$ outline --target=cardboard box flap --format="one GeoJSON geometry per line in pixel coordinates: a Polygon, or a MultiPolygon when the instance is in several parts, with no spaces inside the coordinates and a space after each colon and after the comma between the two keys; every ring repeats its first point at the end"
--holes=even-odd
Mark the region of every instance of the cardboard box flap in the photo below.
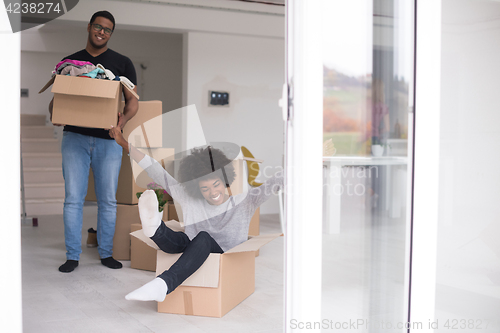
{"type": "MultiPolygon", "coordinates": [[[[211,253],[201,267],[181,284],[183,286],[217,288],[219,284],[220,256],[220,254],[215,253],[211,253]]],[[[168,254],[160,250],[157,254],[157,266],[156,275],[159,275],[170,268],[178,259],[183,253],[175,254],[168,254]]]]}
{"type": "Polygon", "coordinates": [[[228,253],[246,252],[255,251],[259,250],[262,246],[268,243],[274,239],[281,236],[283,234],[262,234],[264,235],[255,236],[244,242],[225,252],[225,254],[228,253]]]}
{"type": "Polygon", "coordinates": [[[44,92],[46,89],[52,85],[54,81],[56,76],[55,75],[51,77],[51,78],[39,92],[39,94],[44,92]]]}
{"type": "Polygon", "coordinates": [[[147,245],[157,250],[159,250],[158,246],[148,237],[144,235],[142,229],[140,229],[130,233],[130,235],[142,241],[147,245]]]}
{"type": "Polygon", "coordinates": [[[124,88],[128,90],[130,92],[131,92],[134,97],[136,97],[139,101],[139,95],[132,89],[127,86],[124,82],[120,81],[120,82],[124,88]]]}
{"type": "Polygon", "coordinates": [[[166,226],[170,228],[171,230],[176,231],[183,231],[184,233],[184,229],[179,222],[174,220],[169,220],[171,221],[164,222],[166,226]]]}
{"type": "Polygon", "coordinates": [[[78,96],[83,96],[105,98],[116,98],[118,91],[117,87],[120,83],[116,80],[116,84],[111,84],[115,81],[69,76],[61,75],[57,75],[51,91],[54,93],[78,96]]]}
{"type": "MultiPolygon", "coordinates": [[[[143,229],[141,229],[130,233],[130,235],[142,241],[147,245],[157,250],[159,250],[158,246],[149,237],[145,236],[142,230],[143,229]]],[[[180,223],[174,220],[164,222],[167,227],[174,231],[184,231],[184,230],[180,225],[180,223]]]]}

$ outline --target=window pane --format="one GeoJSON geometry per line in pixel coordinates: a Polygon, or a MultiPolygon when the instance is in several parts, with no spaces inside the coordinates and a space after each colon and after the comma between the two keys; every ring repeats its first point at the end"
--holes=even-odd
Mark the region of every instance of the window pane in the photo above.
{"type": "Polygon", "coordinates": [[[407,319],[407,278],[409,223],[407,219],[407,201],[411,187],[407,185],[408,166],[411,161],[408,150],[412,139],[409,131],[414,116],[411,112],[413,73],[413,1],[381,0],[324,0],[323,5],[324,93],[323,126],[324,134],[324,209],[322,317],[328,321],[323,330],[340,329],[344,332],[400,332],[407,319]]]}

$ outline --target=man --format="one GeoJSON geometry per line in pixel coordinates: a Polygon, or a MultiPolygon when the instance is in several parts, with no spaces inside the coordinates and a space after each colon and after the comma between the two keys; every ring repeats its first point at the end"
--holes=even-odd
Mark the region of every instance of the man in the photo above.
{"type": "MultiPolygon", "coordinates": [[[[72,271],[78,266],[81,249],[82,221],[84,200],[87,192],[89,168],[93,171],[98,208],[97,225],[98,251],[103,265],[115,269],[121,268],[122,264],[112,257],[112,252],[116,218],[116,194],[119,172],[121,167],[122,149],[109,135],[109,131],[104,129],[80,127],[65,125],[61,147],[63,175],[65,182],[64,220],[66,252],[67,261],[59,267],[59,271],[67,273],[72,271]]],[[[135,69],[130,59],[108,48],[107,44],[114,30],[115,22],[113,15],[106,11],[99,11],[93,15],[87,27],[88,37],[86,48],[64,58],[73,60],[88,61],[95,65],[100,64],[112,71],[115,76],[126,76],[132,83],[137,84],[135,69]]],[[[119,115],[118,126],[122,130],[128,120],[136,114],[138,109],[138,100],[126,89],[122,89],[125,100],[125,107],[123,113],[119,115]]],[[[48,107],[52,118],[53,99],[48,107]]],[[[62,124],[53,124],[58,126],[62,124]]]]}

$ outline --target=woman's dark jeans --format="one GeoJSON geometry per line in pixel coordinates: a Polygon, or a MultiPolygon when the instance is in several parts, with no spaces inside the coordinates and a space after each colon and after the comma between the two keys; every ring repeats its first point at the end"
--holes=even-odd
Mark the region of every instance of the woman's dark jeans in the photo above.
{"type": "Polygon", "coordinates": [[[164,252],[173,254],[178,253],[183,253],[175,263],[167,270],[162,273],[158,277],[164,280],[168,286],[168,290],[167,294],[174,290],[184,281],[196,271],[205,261],[208,257],[210,253],[223,253],[223,251],[214,239],[207,232],[203,231],[199,232],[191,241],[184,232],[176,232],[167,227],[164,223],[160,223],[159,227],[155,233],[151,238],[158,246],[164,252]]]}

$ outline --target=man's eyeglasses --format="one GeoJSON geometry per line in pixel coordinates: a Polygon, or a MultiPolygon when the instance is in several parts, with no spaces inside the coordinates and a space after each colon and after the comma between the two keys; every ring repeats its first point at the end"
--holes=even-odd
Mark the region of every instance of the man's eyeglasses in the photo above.
{"type": "Polygon", "coordinates": [[[92,24],[93,30],[97,32],[98,32],[104,29],[104,33],[107,35],[111,35],[112,31],[110,28],[105,28],[98,24],[92,24]]]}

